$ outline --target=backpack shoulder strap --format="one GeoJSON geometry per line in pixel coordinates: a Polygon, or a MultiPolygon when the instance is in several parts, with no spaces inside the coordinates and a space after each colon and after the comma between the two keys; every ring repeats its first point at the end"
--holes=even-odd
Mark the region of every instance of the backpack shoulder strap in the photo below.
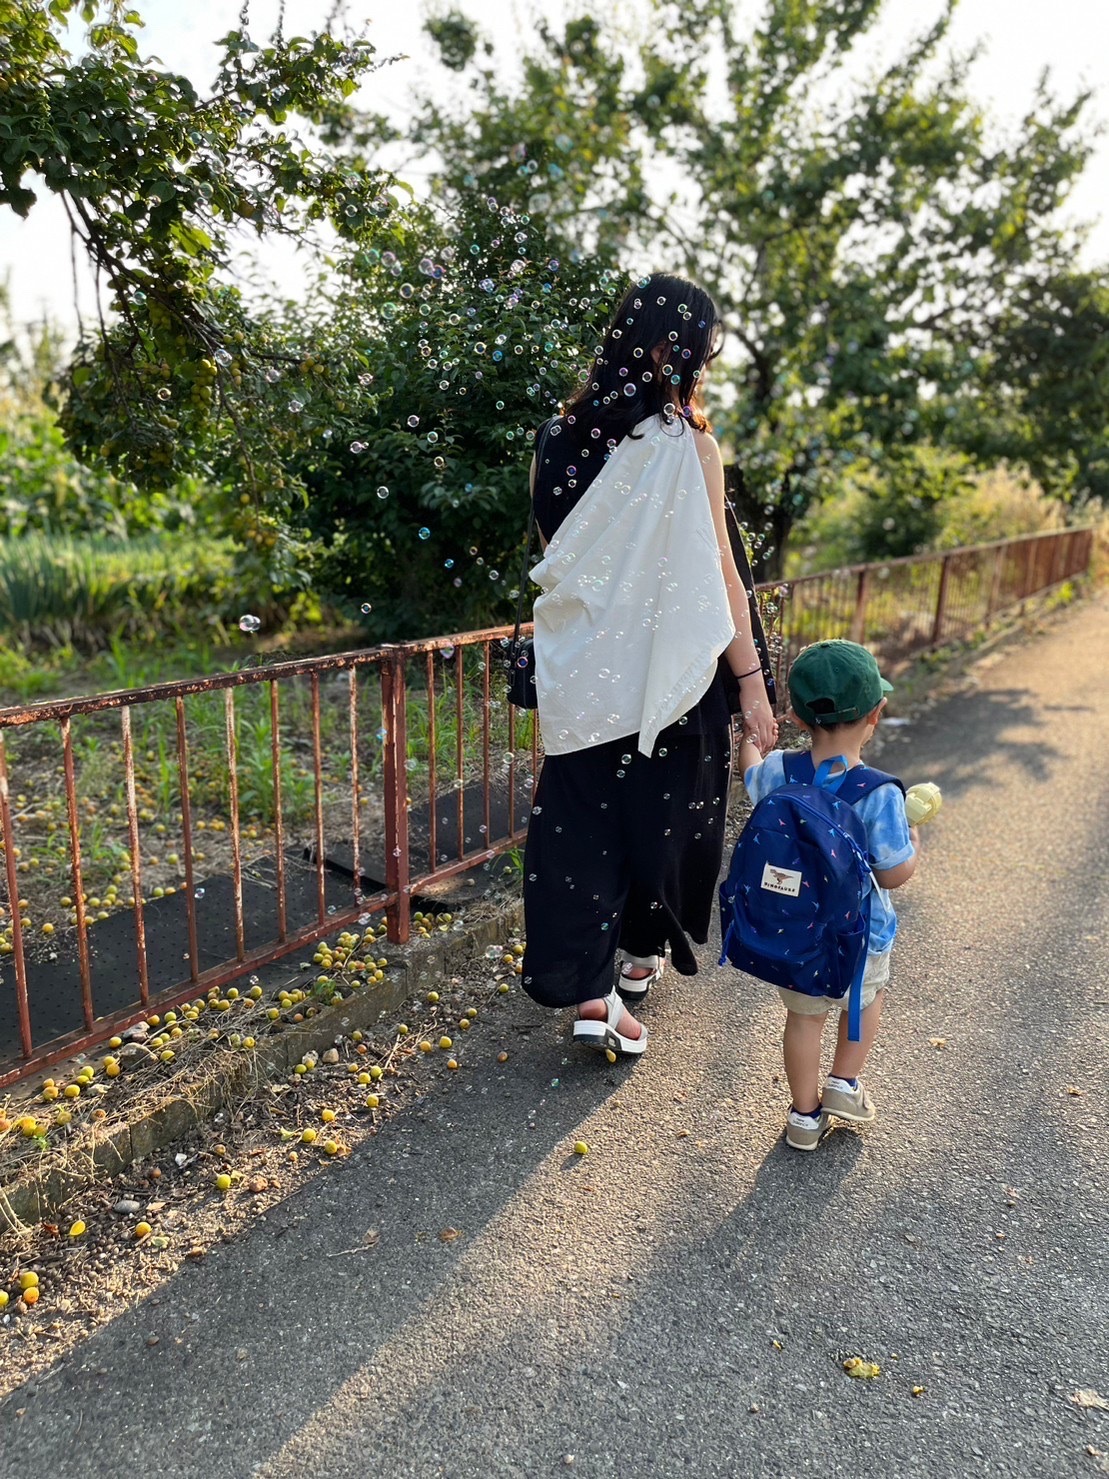
{"type": "Polygon", "coordinates": [[[815,777],[815,770],[812,759],[811,752],[807,750],[798,750],[783,753],[783,768],[786,784],[795,784],[799,783],[812,784],[815,777]]]}
{"type": "Polygon", "coordinates": [[[859,766],[854,768],[846,775],[838,793],[839,797],[853,805],[883,785],[892,783],[905,795],[905,787],[901,780],[891,774],[865,766],[859,766]]]}
{"type": "MultiPolygon", "coordinates": [[[[853,805],[884,784],[893,783],[904,794],[906,788],[898,777],[860,764],[846,773],[835,789],[835,795],[853,805]]],[[[811,753],[808,749],[783,753],[783,768],[786,783],[812,785],[815,780],[816,772],[811,753]]]]}

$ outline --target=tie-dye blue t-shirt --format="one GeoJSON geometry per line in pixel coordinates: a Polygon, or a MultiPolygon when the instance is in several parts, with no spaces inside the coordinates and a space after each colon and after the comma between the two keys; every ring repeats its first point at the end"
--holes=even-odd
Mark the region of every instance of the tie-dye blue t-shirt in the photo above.
{"type": "MultiPolygon", "coordinates": [[[[914,854],[901,791],[894,784],[883,784],[860,800],[854,808],[865,825],[871,866],[879,870],[891,869],[909,860],[914,854]]],[[[883,954],[891,948],[897,930],[897,919],[888,890],[871,883],[873,891],[868,948],[870,954],[883,954]]],[[[749,767],[744,776],[744,783],[753,805],[772,791],[785,784],[784,752],[776,750],[769,753],[761,763],[749,767]]]]}

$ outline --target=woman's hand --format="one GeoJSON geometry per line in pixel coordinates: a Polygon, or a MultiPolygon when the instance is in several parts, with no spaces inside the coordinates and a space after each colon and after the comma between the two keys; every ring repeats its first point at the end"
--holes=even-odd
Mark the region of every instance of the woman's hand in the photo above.
{"type": "Polygon", "coordinates": [[[764,755],[774,748],[778,734],[778,725],[770,704],[761,672],[756,672],[740,680],[740,706],[744,736],[750,739],[764,755]]]}

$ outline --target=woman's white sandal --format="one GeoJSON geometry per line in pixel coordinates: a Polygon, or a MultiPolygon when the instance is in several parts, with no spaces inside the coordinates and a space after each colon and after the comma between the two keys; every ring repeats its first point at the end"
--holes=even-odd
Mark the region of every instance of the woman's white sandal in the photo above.
{"type": "Polygon", "coordinates": [[[646,996],[650,986],[660,979],[665,969],[665,955],[651,955],[644,957],[638,957],[628,954],[621,965],[616,989],[626,1003],[640,1003],[646,996]],[[651,974],[641,977],[629,977],[626,973],[629,968],[648,969],[651,974]]]}
{"type": "Polygon", "coordinates": [[[615,1052],[630,1056],[640,1056],[645,1050],[648,1035],[646,1027],[642,1027],[639,1039],[627,1038],[616,1029],[625,1010],[625,1006],[615,987],[603,1000],[606,1007],[606,1020],[576,1019],[573,1029],[573,1040],[594,1050],[615,1052]]]}

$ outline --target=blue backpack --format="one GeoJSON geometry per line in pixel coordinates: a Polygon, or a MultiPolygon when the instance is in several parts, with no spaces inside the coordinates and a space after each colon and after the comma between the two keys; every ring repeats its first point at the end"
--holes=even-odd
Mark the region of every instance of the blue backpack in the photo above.
{"type": "Polygon", "coordinates": [[[758,801],[736,843],[726,878],[720,888],[722,950],[721,959],[764,981],[811,995],[841,998],[850,991],[848,1010],[849,1040],[860,1041],[862,982],[867,959],[872,875],[865,826],[853,805],[886,782],[905,788],[897,778],[862,765],[832,774],[843,758],[825,760],[817,770],[808,751],[784,755],[785,783],[758,801]]]}

